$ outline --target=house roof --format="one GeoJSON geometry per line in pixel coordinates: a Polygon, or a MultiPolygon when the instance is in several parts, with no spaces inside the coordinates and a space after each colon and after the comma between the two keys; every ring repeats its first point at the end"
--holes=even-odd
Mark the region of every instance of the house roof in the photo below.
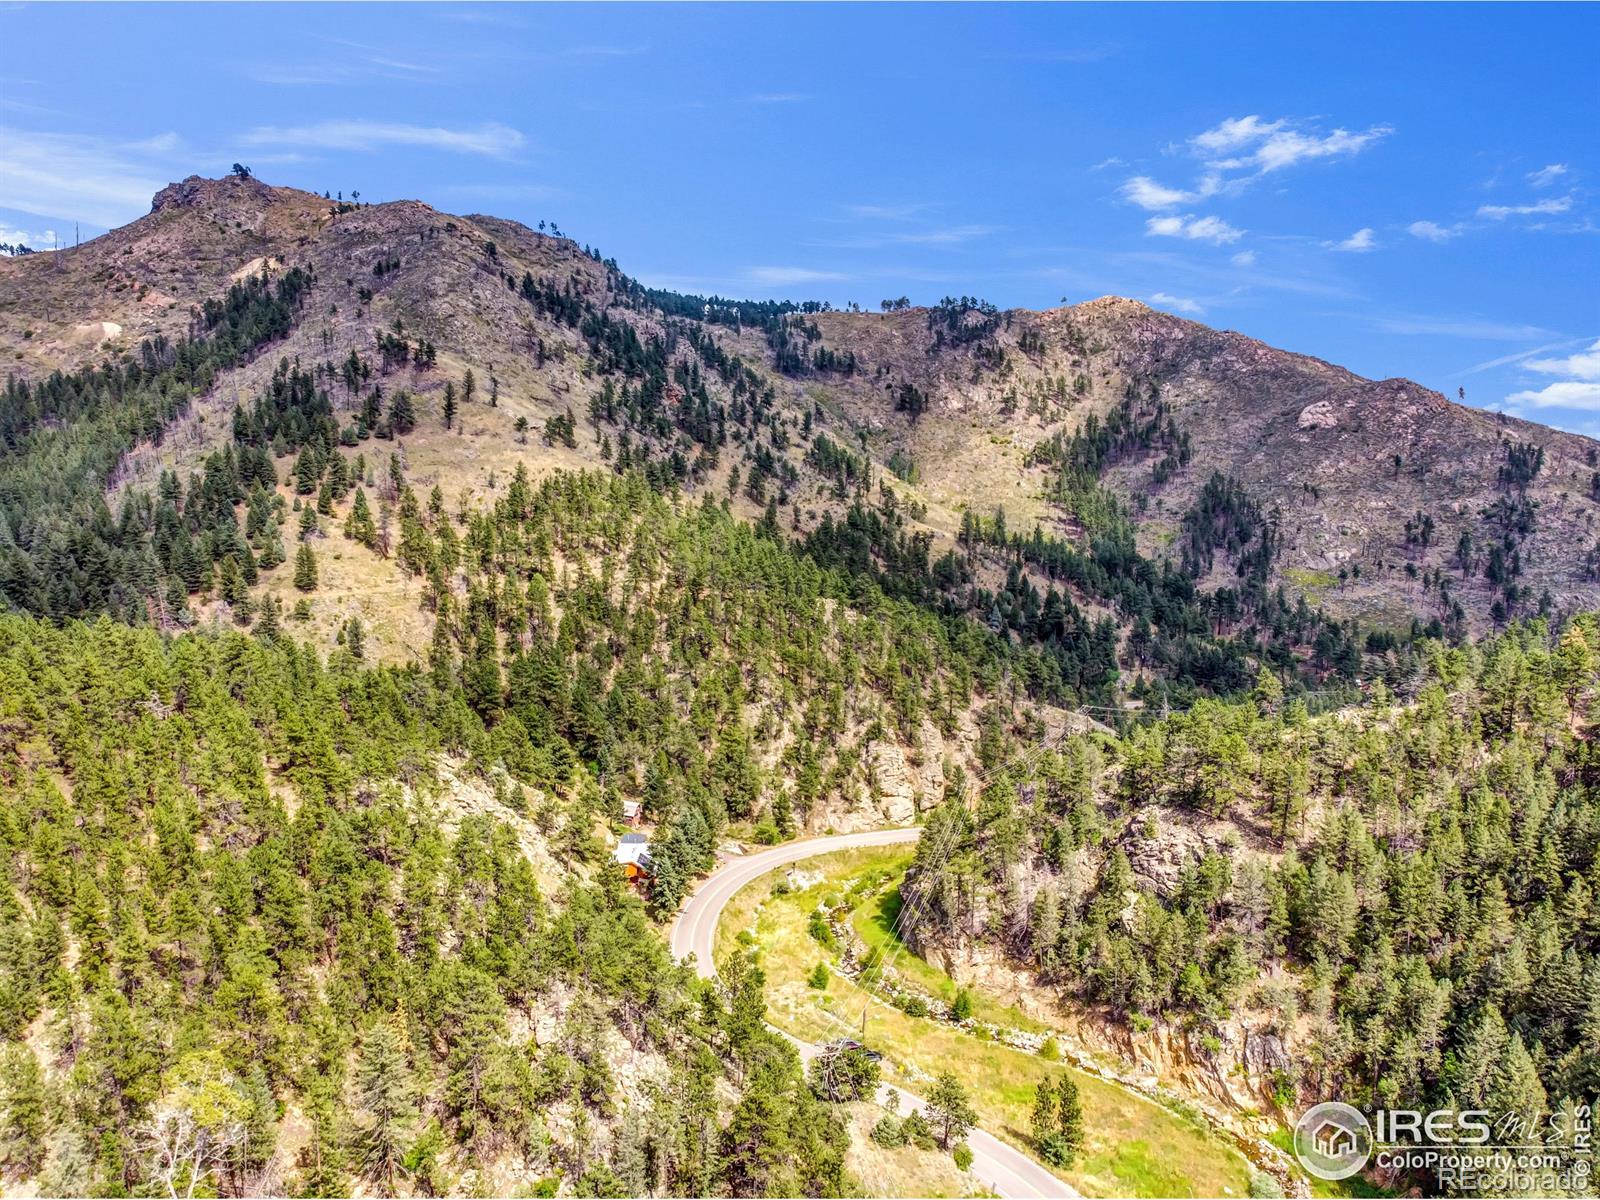
{"type": "Polygon", "coordinates": [[[635,840],[625,837],[615,849],[613,857],[617,863],[625,865],[630,864],[645,867],[650,863],[649,842],[641,837],[635,840]]]}

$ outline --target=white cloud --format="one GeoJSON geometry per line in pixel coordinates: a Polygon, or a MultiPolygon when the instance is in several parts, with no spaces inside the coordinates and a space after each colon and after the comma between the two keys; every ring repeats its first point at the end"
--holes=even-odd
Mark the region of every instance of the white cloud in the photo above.
{"type": "Polygon", "coordinates": [[[1592,411],[1600,411],[1600,382],[1574,381],[1554,382],[1541,389],[1520,391],[1507,396],[1507,404],[1537,408],[1562,408],[1592,411]]]}
{"type": "Polygon", "coordinates": [[[1257,114],[1244,117],[1224,119],[1219,125],[1192,138],[1190,143],[1204,152],[1215,153],[1231,151],[1272,135],[1284,127],[1285,121],[1263,122],[1257,114]]]}
{"type": "Polygon", "coordinates": [[[1556,342],[1502,356],[1476,364],[1457,373],[1461,375],[1470,375],[1514,363],[1524,363],[1531,359],[1554,351],[1587,344],[1591,339],[1584,337],[1556,342]]]}
{"type": "Polygon", "coordinates": [[[1457,225],[1448,227],[1440,225],[1430,220],[1420,220],[1412,223],[1406,228],[1412,236],[1437,243],[1444,243],[1461,234],[1461,227],[1457,225]]]}
{"type": "Polygon", "coordinates": [[[1477,211],[1478,216],[1498,220],[1502,220],[1513,215],[1553,215],[1569,211],[1573,203],[1573,197],[1569,195],[1564,197],[1554,198],[1523,205],[1483,205],[1477,211]]]}
{"type": "Polygon", "coordinates": [[[355,119],[325,121],[296,127],[256,127],[240,137],[243,145],[293,145],[323,149],[369,152],[392,146],[409,146],[491,157],[506,157],[524,146],[525,138],[519,131],[497,122],[488,122],[473,128],[451,128],[355,119]]]}
{"type": "MultiPolygon", "coordinates": [[[[1268,120],[1256,114],[1229,118],[1187,140],[1188,153],[1199,159],[1203,168],[1191,188],[1173,187],[1144,174],[1127,178],[1118,189],[1123,200],[1149,212],[1168,213],[1212,197],[1237,195],[1262,177],[1309,160],[1352,157],[1392,132],[1390,126],[1378,125],[1357,132],[1338,127],[1328,132],[1284,118],[1268,120]]],[[[1241,232],[1215,216],[1163,216],[1146,220],[1146,233],[1156,236],[1174,236],[1223,244],[1237,240],[1241,232]]],[[[1362,250],[1373,248],[1371,243],[1342,245],[1341,249],[1362,250]]]]}
{"type": "Polygon", "coordinates": [[[0,225],[0,244],[25,246],[36,251],[54,249],[57,231],[50,229],[35,232],[0,225]]]}
{"type": "Polygon", "coordinates": [[[1149,303],[1191,315],[1202,315],[1205,311],[1204,307],[1194,300],[1182,297],[1175,296],[1159,291],[1149,295],[1149,303]]]}
{"type": "Polygon", "coordinates": [[[1528,182],[1536,188],[1548,186],[1569,173],[1569,167],[1565,164],[1558,163],[1548,165],[1527,175],[1528,182]]]}
{"type": "Polygon", "coordinates": [[[1596,339],[1585,349],[1571,355],[1555,358],[1533,358],[1524,363],[1525,368],[1541,374],[1567,377],[1539,388],[1520,391],[1507,396],[1507,404],[1518,407],[1571,409],[1600,412],[1600,339],[1596,339]]]}
{"type": "Polygon", "coordinates": [[[772,286],[786,286],[811,283],[836,282],[847,280],[848,276],[840,273],[799,267],[765,266],[752,268],[747,273],[750,280],[756,283],[772,286]]]}
{"type": "Polygon", "coordinates": [[[1216,216],[1199,217],[1192,215],[1156,217],[1149,218],[1146,223],[1146,231],[1148,236],[1167,236],[1208,242],[1214,245],[1230,244],[1243,236],[1244,231],[1236,228],[1216,216]]]}
{"type": "Polygon", "coordinates": [[[1600,338],[1585,350],[1567,357],[1548,359],[1531,359],[1525,365],[1530,369],[1543,374],[1566,375],[1588,382],[1600,382],[1600,338]]]}
{"type": "Polygon", "coordinates": [[[1375,230],[1369,228],[1361,228],[1342,241],[1335,243],[1324,243],[1336,250],[1355,253],[1363,253],[1368,252],[1376,248],[1375,230]]]}
{"type": "Polygon", "coordinates": [[[774,93],[762,93],[753,95],[748,98],[749,103],[757,105],[775,105],[804,102],[812,98],[809,94],[798,92],[776,92],[774,93]]]}
{"type": "Polygon", "coordinates": [[[27,132],[7,127],[0,135],[0,207],[83,222],[106,228],[120,225],[148,211],[152,196],[176,174],[168,158],[177,141],[173,136],[130,142],[87,136],[27,132]]]}
{"type": "Polygon", "coordinates": [[[1146,176],[1136,176],[1126,181],[1119,190],[1126,200],[1146,210],[1155,211],[1177,207],[1196,198],[1194,193],[1167,187],[1146,176]]]}
{"type": "Polygon", "coordinates": [[[1255,251],[1250,250],[1238,252],[1232,256],[1230,261],[1236,266],[1245,267],[1253,266],[1256,262],[1257,257],[1255,251]]]}
{"type": "Polygon", "coordinates": [[[1265,171],[1274,171],[1309,159],[1355,155],[1392,131],[1387,127],[1375,127],[1360,133],[1352,133],[1343,129],[1337,129],[1325,136],[1306,135],[1293,131],[1284,131],[1271,135],[1256,151],[1254,161],[1265,171]]]}
{"type": "Polygon", "coordinates": [[[1257,114],[1228,120],[1190,139],[1190,146],[1219,170],[1253,169],[1262,174],[1283,169],[1307,160],[1354,156],[1392,132],[1391,126],[1379,125],[1357,133],[1339,127],[1324,135],[1316,130],[1298,128],[1287,118],[1264,122],[1257,114]]]}

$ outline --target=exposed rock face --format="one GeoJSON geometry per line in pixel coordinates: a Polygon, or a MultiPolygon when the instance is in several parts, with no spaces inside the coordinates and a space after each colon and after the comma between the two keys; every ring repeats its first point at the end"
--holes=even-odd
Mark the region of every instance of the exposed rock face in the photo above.
{"type": "Polygon", "coordinates": [[[1302,409],[1296,423],[1297,428],[1301,430],[1326,429],[1336,426],[1339,419],[1334,408],[1329,402],[1320,401],[1309,405],[1302,409]]]}
{"type": "Polygon", "coordinates": [[[1126,856],[1133,874],[1140,885],[1164,899],[1169,899],[1176,894],[1181,876],[1186,868],[1200,861],[1207,852],[1221,848],[1221,841],[1189,825],[1175,822],[1152,808],[1143,822],[1133,822],[1117,844],[1126,856]]]}
{"type": "Polygon", "coordinates": [[[915,785],[902,748],[894,744],[879,742],[874,744],[869,759],[877,797],[877,807],[888,824],[910,824],[916,819],[921,792],[915,785]]]}

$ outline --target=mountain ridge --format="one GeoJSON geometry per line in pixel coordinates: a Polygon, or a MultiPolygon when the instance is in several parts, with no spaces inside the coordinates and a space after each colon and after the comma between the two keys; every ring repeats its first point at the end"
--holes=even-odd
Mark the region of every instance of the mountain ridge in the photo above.
{"type": "MultiPolygon", "coordinates": [[[[1112,296],[1047,310],[999,309],[966,298],[882,313],[710,298],[696,317],[677,296],[671,315],[614,265],[573,241],[492,216],[451,216],[413,199],[361,206],[247,178],[190,178],[161,189],[146,217],[48,260],[44,254],[0,261],[0,282],[14,299],[0,305],[0,343],[11,349],[10,371],[27,379],[127,352],[148,335],[185,336],[204,303],[250,272],[309,262],[330,290],[329,311],[282,346],[284,354],[363,355],[393,322],[436,344],[445,366],[418,393],[433,397],[446,374],[474,368],[493,377],[510,413],[538,425],[595,399],[600,373],[578,324],[591,311],[674,345],[673,356],[706,367],[701,353],[682,348],[680,324],[751,367],[787,414],[824,413],[878,466],[918,476],[895,484],[927,510],[920,522],[941,546],[953,543],[967,512],[987,518],[1003,508],[1012,527],[1072,536],[1082,531],[1061,502],[1056,464],[1040,448],[1112,416],[1131,396],[1166,407],[1189,460],[1152,476],[1144,449],[1123,447],[1102,464],[1103,482],[1130,511],[1141,553],[1166,558],[1213,474],[1238,482],[1282,535],[1272,580],[1336,613],[1397,629],[1414,617],[1475,630],[1530,611],[1575,612],[1594,594],[1600,512],[1594,440],[1462,405],[1407,379],[1367,380],[1344,367],[1112,296]],[[516,276],[572,296],[573,313],[518,295],[516,276]],[[1540,460],[1531,477],[1506,483],[1507,457],[1523,444],[1540,460]]],[[[137,449],[117,478],[147,479],[187,438],[197,449],[215,446],[229,408],[265,384],[272,354],[219,381],[205,431],[180,425],[170,443],[137,449]]],[[[521,455],[600,465],[588,446],[564,457],[559,445],[521,455]]],[[[441,457],[436,469],[448,492],[458,470],[441,457]]],[[[485,460],[509,470],[512,458],[485,447],[485,460]]],[[[1227,582],[1228,556],[1209,581],[1227,582]]]]}

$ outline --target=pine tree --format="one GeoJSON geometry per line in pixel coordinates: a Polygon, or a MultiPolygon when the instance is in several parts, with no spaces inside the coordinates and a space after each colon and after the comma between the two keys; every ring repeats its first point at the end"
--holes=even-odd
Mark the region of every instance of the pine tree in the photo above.
{"type": "Polygon", "coordinates": [[[957,1142],[962,1141],[971,1127],[976,1124],[977,1116],[971,1105],[964,1088],[954,1074],[948,1071],[939,1075],[935,1085],[927,1097],[927,1110],[929,1118],[938,1130],[942,1148],[948,1150],[957,1142]]]}
{"type": "Polygon", "coordinates": [[[357,1107],[364,1113],[359,1135],[364,1165],[369,1176],[382,1183],[384,1189],[392,1193],[395,1175],[400,1167],[417,1117],[417,1091],[406,1038],[396,1017],[377,1020],[364,1038],[354,1081],[357,1107]]]}
{"type": "Polygon", "coordinates": [[[453,381],[447,381],[443,399],[443,410],[444,426],[448,430],[453,427],[457,411],[457,399],[455,386],[453,381]]]}
{"type": "Polygon", "coordinates": [[[318,568],[314,554],[309,544],[302,543],[297,553],[294,578],[294,586],[299,590],[307,592],[314,591],[318,586],[318,568]]]}
{"type": "Polygon", "coordinates": [[[358,486],[356,490],[350,513],[344,527],[345,536],[370,549],[374,547],[377,537],[377,533],[368,501],[364,490],[358,486]]]}
{"type": "Polygon", "coordinates": [[[400,389],[391,400],[389,408],[389,427],[396,436],[405,436],[414,430],[416,422],[415,405],[410,392],[400,389]]]}
{"type": "Polygon", "coordinates": [[[1070,1076],[1062,1075],[1055,1083],[1048,1076],[1038,1084],[1031,1119],[1032,1133],[1041,1158],[1050,1165],[1062,1168],[1070,1166],[1082,1148],[1084,1132],[1081,1102],[1077,1086],[1070,1076]]]}
{"type": "Polygon", "coordinates": [[[282,632],[281,616],[282,606],[277,597],[269,595],[263,600],[259,617],[255,627],[255,632],[264,639],[270,640],[279,636],[282,632]]]}
{"type": "Polygon", "coordinates": [[[244,1116],[245,1138],[240,1150],[242,1164],[246,1171],[253,1174],[260,1171],[270,1159],[276,1145],[278,1106],[264,1067],[258,1062],[251,1069],[244,1082],[243,1089],[246,1105],[244,1116]]]}
{"type": "Polygon", "coordinates": [[[1065,1075],[1058,1081],[1057,1094],[1057,1131],[1058,1143],[1065,1160],[1055,1164],[1061,1166],[1070,1165],[1084,1145],[1084,1127],[1082,1106],[1078,1086],[1069,1075],[1065,1075]]]}
{"type": "Polygon", "coordinates": [[[0,1164],[10,1169],[16,1176],[25,1178],[37,1172],[43,1160],[48,1126],[44,1077],[34,1052],[26,1045],[17,1044],[0,1051],[0,1164]]]}

